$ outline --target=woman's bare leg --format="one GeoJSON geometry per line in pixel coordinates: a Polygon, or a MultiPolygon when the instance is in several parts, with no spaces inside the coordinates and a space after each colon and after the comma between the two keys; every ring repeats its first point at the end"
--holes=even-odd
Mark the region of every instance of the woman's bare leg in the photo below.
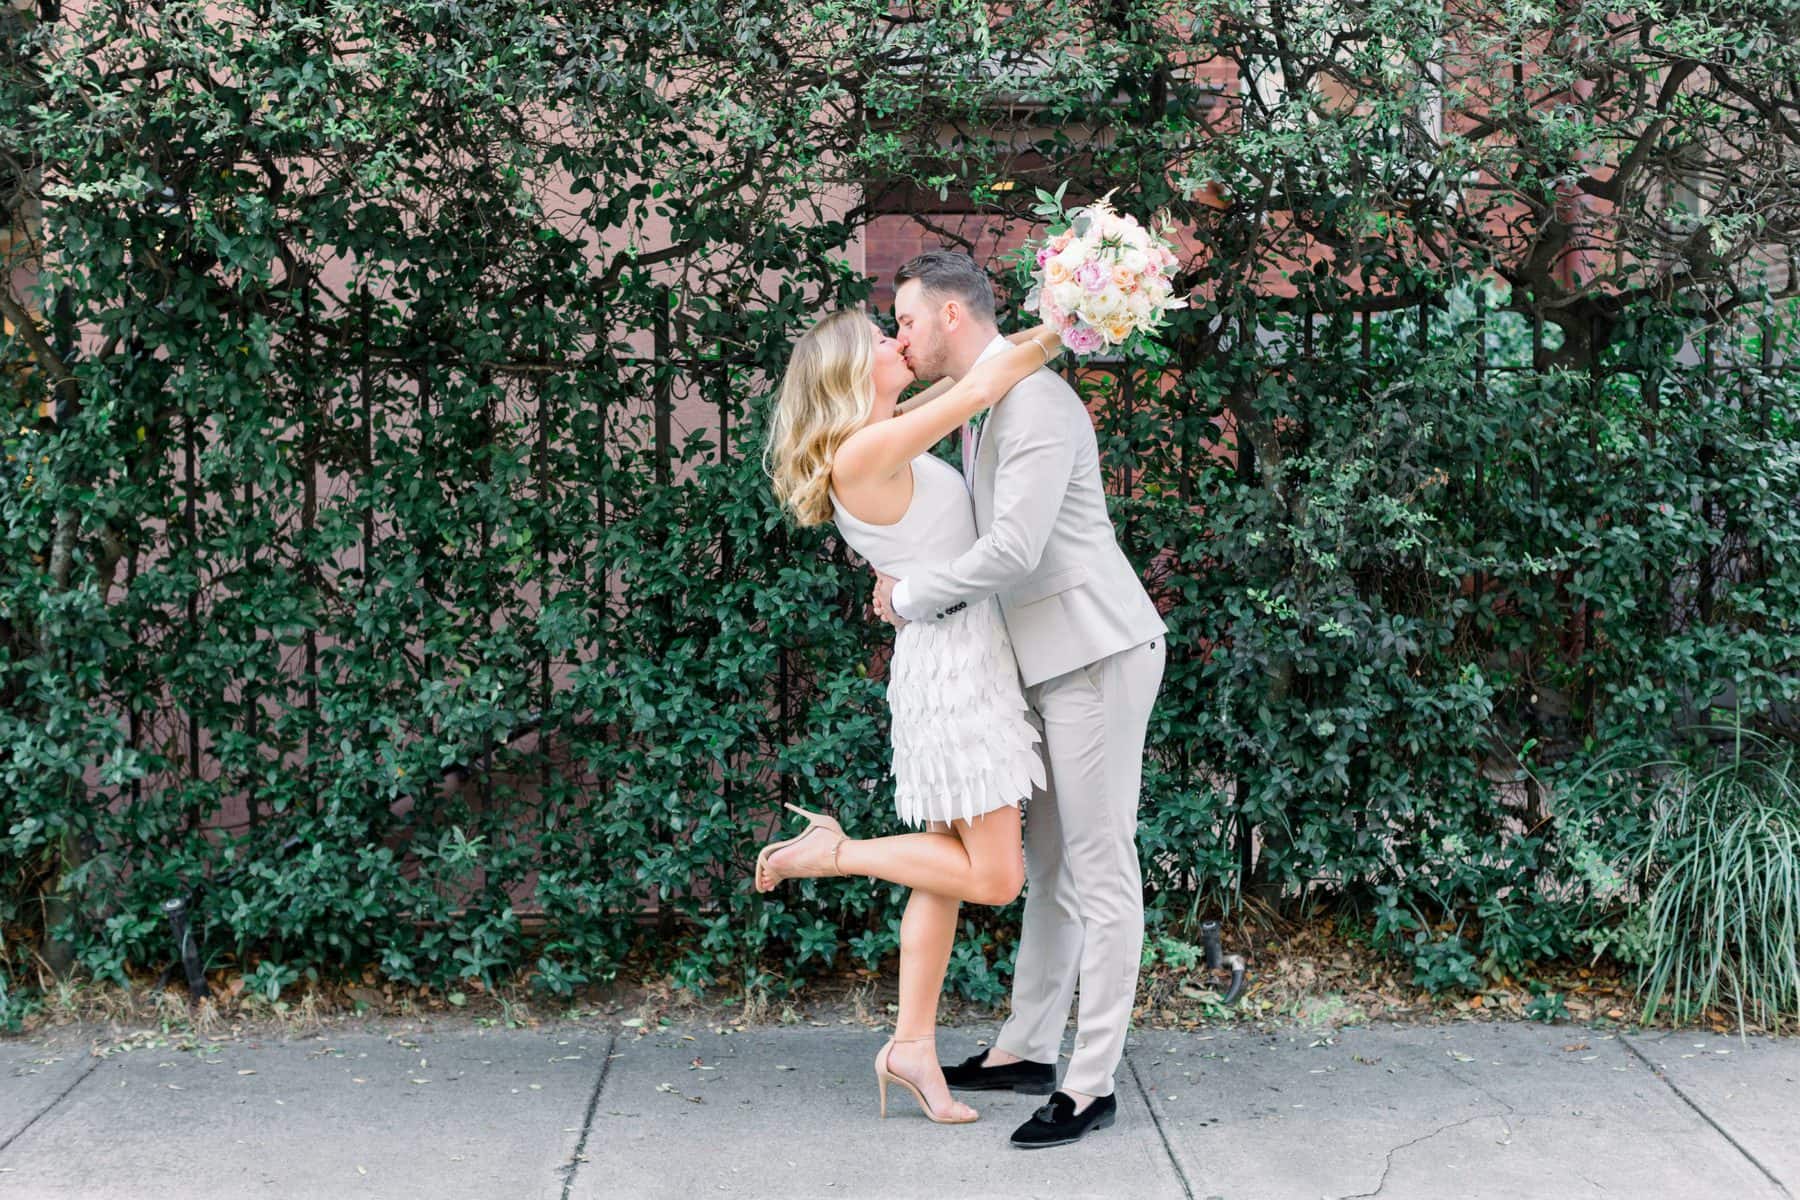
{"type": "Polygon", "coordinates": [[[934,1036],[942,981],[952,949],[960,903],[956,898],[916,889],[910,895],[901,924],[899,1007],[894,1036],[897,1040],[888,1055],[887,1068],[915,1084],[938,1117],[968,1117],[974,1110],[949,1095],[933,1041],[906,1041],[934,1036]]]}
{"type": "MultiPolygon", "coordinates": [[[[836,863],[845,875],[868,875],[914,889],[973,903],[998,906],[1011,902],[1022,887],[1024,875],[1020,810],[1008,805],[953,824],[951,828],[868,839],[846,839],[837,852],[836,863]]],[[[769,862],[782,872],[802,877],[830,874],[832,862],[828,838],[815,834],[771,854],[769,862]]]]}

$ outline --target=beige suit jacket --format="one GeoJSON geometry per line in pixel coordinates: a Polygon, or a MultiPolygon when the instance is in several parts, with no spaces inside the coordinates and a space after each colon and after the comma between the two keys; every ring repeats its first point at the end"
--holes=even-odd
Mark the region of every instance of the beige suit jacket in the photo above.
{"type": "MultiPolygon", "coordinates": [[[[1166,626],[1117,541],[1106,504],[1093,425],[1077,394],[1054,372],[1045,367],[1019,383],[990,410],[978,436],[969,480],[979,539],[955,559],[913,573],[906,581],[909,609],[923,613],[923,620],[941,620],[963,604],[997,594],[1025,685],[1031,686],[1164,634],[1166,626]]],[[[980,357],[1005,349],[1004,339],[996,338],[980,357]]]]}

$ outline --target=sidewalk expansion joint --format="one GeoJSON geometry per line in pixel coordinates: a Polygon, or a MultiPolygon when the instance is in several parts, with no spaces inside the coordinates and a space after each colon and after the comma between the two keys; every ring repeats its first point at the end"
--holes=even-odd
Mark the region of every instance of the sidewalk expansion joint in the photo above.
{"type": "Polygon", "coordinates": [[[1645,1055],[1627,1035],[1621,1033],[1618,1040],[1679,1098],[1685,1104],[1697,1114],[1773,1184],[1781,1195],[1791,1197],[1792,1193],[1779,1177],[1775,1174],[1684,1091],[1660,1068],[1645,1055]]]}
{"type": "Polygon", "coordinates": [[[618,1036],[615,1032],[609,1034],[603,1055],[601,1069],[587,1106],[579,1137],[569,1162],[559,1169],[564,1175],[564,1182],[560,1200],[569,1200],[572,1187],[580,1166],[585,1160],[584,1153],[593,1125],[598,1105],[609,1071],[618,1036]]]}
{"type": "Polygon", "coordinates": [[[1185,1200],[1194,1200],[1194,1191],[1173,1149],[1156,1108],[1143,1084],[1129,1053],[1121,1054],[1125,1064],[1150,1116],[1171,1166],[1181,1186],[1185,1200]]]}
{"type": "Polygon", "coordinates": [[[96,1057],[81,1074],[24,1125],[0,1143],[0,1154],[2,1154],[31,1128],[54,1109],[71,1093],[96,1070],[102,1060],[96,1057]]]}

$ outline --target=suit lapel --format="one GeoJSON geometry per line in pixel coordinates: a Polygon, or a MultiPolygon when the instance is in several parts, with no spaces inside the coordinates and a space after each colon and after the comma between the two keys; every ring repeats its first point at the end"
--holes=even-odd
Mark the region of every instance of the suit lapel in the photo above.
{"type": "Polygon", "coordinates": [[[978,527],[985,531],[984,513],[991,508],[993,484],[993,455],[989,453],[985,436],[985,426],[992,417],[993,410],[989,409],[980,425],[976,427],[974,445],[970,453],[971,465],[969,480],[972,495],[976,502],[978,527]]]}
{"type": "MultiPolygon", "coordinates": [[[[975,484],[975,475],[978,469],[983,440],[981,432],[992,412],[991,408],[967,421],[962,428],[962,457],[965,482],[973,494],[975,484]]],[[[997,333],[976,359],[977,364],[997,353],[1004,353],[1010,347],[1007,339],[997,333]]]]}

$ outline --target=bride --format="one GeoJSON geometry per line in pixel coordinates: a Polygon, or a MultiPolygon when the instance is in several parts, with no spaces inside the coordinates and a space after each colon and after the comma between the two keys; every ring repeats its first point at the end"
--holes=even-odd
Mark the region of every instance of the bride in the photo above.
{"type": "MultiPolygon", "coordinates": [[[[962,901],[1002,906],[1018,896],[1024,877],[1020,804],[1046,778],[998,600],[990,595],[939,621],[906,624],[897,635],[888,682],[896,804],[901,820],[925,831],[870,839],[849,839],[834,818],[787,805],[809,821],[801,835],[765,846],[757,858],[755,888],[766,893],[786,878],[849,875],[874,876],[911,888],[901,925],[899,1013],[894,1034],[874,1059],[883,1117],[889,1081],[905,1086],[934,1123],[962,1123],[978,1119],[976,1110],[950,1096],[934,1046],[937,1006],[962,901]]],[[[943,379],[900,410],[897,399],[914,378],[900,347],[861,312],[843,310],[826,317],[797,340],[773,415],[765,458],[778,502],[803,526],[834,520],[845,542],[883,574],[903,579],[913,566],[951,560],[977,541],[971,498],[961,473],[927,451],[1052,359],[1063,344],[1048,324],[1009,338],[1013,346],[987,358],[954,383],[943,379]]]]}

